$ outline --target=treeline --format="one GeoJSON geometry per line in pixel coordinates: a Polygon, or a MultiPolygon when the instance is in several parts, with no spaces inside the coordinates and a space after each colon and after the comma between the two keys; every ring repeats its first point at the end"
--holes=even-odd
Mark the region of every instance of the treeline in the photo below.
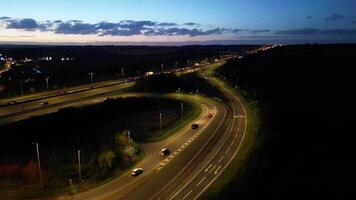
{"type": "Polygon", "coordinates": [[[232,85],[237,85],[240,89],[247,91],[248,97],[257,101],[262,114],[263,125],[259,133],[261,144],[256,152],[249,159],[243,169],[224,190],[212,199],[272,199],[309,198],[338,199],[347,197],[353,192],[350,175],[354,169],[349,165],[353,157],[352,151],[353,141],[349,139],[352,134],[347,128],[354,122],[350,108],[355,103],[350,99],[354,86],[354,78],[353,67],[356,62],[356,45],[297,45],[279,47],[271,50],[231,61],[218,72],[227,78],[232,85]]]}

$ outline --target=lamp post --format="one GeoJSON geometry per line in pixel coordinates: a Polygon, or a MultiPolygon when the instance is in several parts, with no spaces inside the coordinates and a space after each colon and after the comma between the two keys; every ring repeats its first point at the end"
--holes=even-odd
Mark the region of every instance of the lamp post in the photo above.
{"type": "Polygon", "coordinates": [[[130,136],[130,130],[128,130],[128,142],[130,146],[131,142],[130,139],[131,141],[130,136]]]}
{"type": "Polygon", "coordinates": [[[184,105],[182,101],[181,103],[181,119],[183,119],[184,109],[184,105]]]}
{"type": "Polygon", "coordinates": [[[160,132],[162,129],[162,113],[159,113],[159,117],[160,125],[160,132]]]}
{"type": "Polygon", "coordinates": [[[34,144],[36,148],[37,158],[38,165],[39,177],[41,188],[43,189],[42,177],[41,168],[40,158],[39,147],[38,142],[35,142],[34,144]]]}
{"type": "Polygon", "coordinates": [[[121,76],[123,80],[124,77],[124,68],[121,68],[121,76]]]}
{"type": "Polygon", "coordinates": [[[81,152],[78,148],[77,154],[78,152],[78,166],[79,180],[79,185],[81,182],[81,152]]]}
{"type": "Polygon", "coordinates": [[[161,64],[161,71],[163,74],[163,70],[164,66],[165,65],[161,64]]]}
{"type": "Polygon", "coordinates": [[[89,72],[88,75],[90,75],[91,84],[93,84],[93,75],[96,73],[92,72],[89,72]]]}
{"type": "Polygon", "coordinates": [[[45,78],[46,82],[46,88],[48,92],[49,89],[49,77],[48,76],[45,78]]]}

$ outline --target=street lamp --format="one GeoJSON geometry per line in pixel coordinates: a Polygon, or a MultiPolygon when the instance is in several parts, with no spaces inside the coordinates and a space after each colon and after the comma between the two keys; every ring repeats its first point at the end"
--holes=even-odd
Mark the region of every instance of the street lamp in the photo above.
{"type": "Polygon", "coordinates": [[[91,84],[93,84],[93,77],[94,73],[93,72],[89,72],[88,75],[90,75],[91,80],[91,84]]]}
{"type": "Polygon", "coordinates": [[[159,113],[160,127],[160,132],[162,129],[162,113],[159,113]]]}
{"type": "Polygon", "coordinates": [[[78,155],[78,165],[79,179],[79,185],[81,182],[81,152],[78,148],[78,153],[77,151],[78,155]]]}
{"type": "Polygon", "coordinates": [[[124,77],[124,68],[121,68],[121,76],[123,80],[124,77]]]}
{"type": "Polygon", "coordinates": [[[32,144],[35,145],[37,154],[37,159],[38,165],[39,177],[41,188],[43,188],[42,178],[41,169],[40,157],[39,148],[38,142],[36,142],[32,144]]]}
{"type": "Polygon", "coordinates": [[[131,142],[130,139],[130,130],[128,130],[128,140],[129,146],[131,142]]]}
{"type": "Polygon", "coordinates": [[[184,109],[184,105],[182,101],[181,103],[181,117],[183,120],[184,109]]]}
{"type": "Polygon", "coordinates": [[[47,92],[49,89],[49,82],[48,84],[49,80],[49,77],[48,76],[44,79],[46,80],[46,84],[47,92]]]}

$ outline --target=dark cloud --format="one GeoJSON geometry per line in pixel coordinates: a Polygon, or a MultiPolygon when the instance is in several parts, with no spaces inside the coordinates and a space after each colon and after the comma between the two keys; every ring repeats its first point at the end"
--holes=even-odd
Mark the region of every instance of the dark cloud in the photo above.
{"type": "Polygon", "coordinates": [[[91,34],[97,34],[98,32],[98,31],[93,24],[85,23],[82,22],[77,20],[71,20],[71,21],[59,23],[57,27],[54,30],[55,33],[64,34],[80,34],[84,35],[91,34]]]}
{"type": "Polygon", "coordinates": [[[246,31],[245,29],[233,29],[232,28],[231,33],[238,34],[241,32],[246,31]]]}
{"type": "MultiPolygon", "coordinates": [[[[51,32],[58,34],[67,34],[90,35],[94,35],[103,36],[107,35],[116,36],[131,36],[135,35],[158,36],[166,35],[167,36],[172,36],[187,35],[192,37],[210,35],[218,35],[226,33],[230,33],[237,34],[242,31],[248,31],[243,29],[228,29],[224,28],[204,29],[197,28],[197,26],[201,26],[197,23],[189,22],[179,26],[177,23],[165,22],[160,23],[147,20],[143,21],[125,20],[117,22],[107,22],[105,21],[97,23],[88,23],[78,20],[74,20],[64,21],[60,20],[50,21],[38,21],[29,18],[23,19],[15,19],[7,17],[0,18],[0,23],[4,23],[6,29],[21,29],[27,31],[33,31],[35,30],[51,32]],[[195,27],[188,28],[185,26],[193,26],[195,27]]],[[[270,30],[256,30],[252,33],[258,33],[267,32],[270,30]]]]}
{"type": "Polygon", "coordinates": [[[271,31],[268,29],[264,29],[262,30],[253,30],[249,32],[255,34],[262,33],[266,33],[271,31]]]}
{"type": "Polygon", "coordinates": [[[312,18],[312,16],[307,16],[306,18],[307,20],[311,20],[312,18]]]}
{"type": "Polygon", "coordinates": [[[356,29],[327,29],[323,30],[312,28],[306,28],[302,29],[293,29],[282,31],[278,31],[274,34],[281,35],[331,35],[348,36],[352,36],[356,35],[356,29]]]}
{"type": "Polygon", "coordinates": [[[226,31],[227,31],[227,29],[221,28],[212,29],[204,31],[205,30],[195,29],[197,28],[191,29],[183,28],[173,27],[175,28],[161,29],[155,30],[151,30],[145,33],[145,35],[166,35],[171,36],[184,35],[188,35],[194,37],[194,36],[213,35],[217,35],[221,34],[226,31]]]}
{"type": "Polygon", "coordinates": [[[186,22],[188,23],[184,23],[183,25],[192,26],[198,26],[201,24],[192,22],[186,22]]]}
{"type": "Polygon", "coordinates": [[[2,16],[4,17],[0,17],[0,20],[4,20],[11,19],[10,17],[2,16]]]}
{"type": "Polygon", "coordinates": [[[324,20],[327,21],[331,21],[340,20],[344,19],[344,16],[339,14],[334,14],[330,16],[325,18],[324,20]]]}
{"type": "Polygon", "coordinates": [[[323,30],[319,33],[321,34],[326,35],[337,35],[348,36],[352,36],[356,35],[356,29],[331,29],[327,30],[323,30]]]}
{"type": "Polygon", "coordinates": [[[179,24],[174,23],[165,22],[157,24],[159,26],[176,26],[179,24]]]}
{"type": "Polygon", "coordinates": [[[311,28],[306,28],[302,29],[294,29],[278,31],[274,34],[281,35],[309,35],[319,33],[320,31],[319,29],[311,28]]]}
{"type": "Polygon", "coordinates": [[[38,28],[38,23],[34,20],[29,18],[25,18],[25,19],[16,20],[10,19],[5,19],[6,23],[6,27],[9,29],[21,29],[30,30],[34,30],[38,28]]]}

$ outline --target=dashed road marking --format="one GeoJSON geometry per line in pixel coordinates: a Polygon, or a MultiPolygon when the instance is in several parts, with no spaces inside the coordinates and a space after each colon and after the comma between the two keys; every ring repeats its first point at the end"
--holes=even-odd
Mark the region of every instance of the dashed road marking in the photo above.
{"type": "Polygon", "coordinates": [[[209,172],[210,175],[211,173],[214,169],[215,169],[216,165],[215,164],[209,172]]]}
{"type": "Polygon", "coordinates": [[[183,198],[184,199],[189,196],[192,192],[194,190],[190,190],[183,198]]]}
{"type": "Polygon", "coordinates": [[[224,156],[224,155],[219,159],[218,163],[219,163],[223,160],[224,156]]]}
{"type": "Polygon", "coordinates": [[[221,165],[215,170],[214,174],[216,175],[218,172],[218,171],[221,167],[221,165]]]}
{"type": "Polygon", "coordinates": [[[206,169],[205,172],[207,172],[212,165],[211,163],[206,169]]]}
{"type": "Polygon", "coordinates": [[[206,178],[207,177],[203,177],[196,185],[197,188],[206,178]]]}

